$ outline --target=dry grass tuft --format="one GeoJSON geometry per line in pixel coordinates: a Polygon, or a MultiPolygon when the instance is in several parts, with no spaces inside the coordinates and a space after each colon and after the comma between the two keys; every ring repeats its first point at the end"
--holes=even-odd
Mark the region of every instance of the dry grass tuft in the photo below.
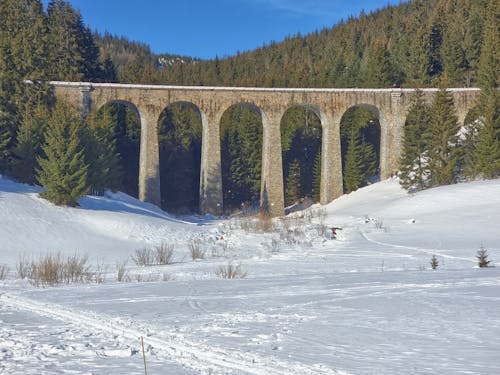
{"type": "Polygon", "coordinates": [[[241,279],[246,277],[247,276],[247,272],[242,270],[241,265],[242,264],[234,265],[230,260],[226,265],[222,265],[216,268],[215,273],[216,276],[223,279],[241,279]]]}

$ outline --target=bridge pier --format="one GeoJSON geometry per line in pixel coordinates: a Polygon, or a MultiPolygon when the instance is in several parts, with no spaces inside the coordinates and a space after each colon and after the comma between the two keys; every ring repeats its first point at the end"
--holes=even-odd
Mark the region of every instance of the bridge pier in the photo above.
{"type": "Polygon", "coordinates": [[[262,116],[263,132],[262,166],[261,173],[261,209],[270,216],[284,216],[284,190],[282,160],[281,135],[281,119],[284,112],[273,110],[266,111],[261,111],[262,116]]]}
{"type": "Polygon", "coordinates": [[[139,199],[146,202],[152,203],[161,207],[160,175],[159,162],[158,116],[154,111],[144,111],[138,107],[140,117],[141,127],[140,154],[139,169],[139,199]]]}
{"type": "Polygon", "coordinates": [[[205,114],[201,112],[203,134],[202,139],[201,165],[200,172],[200,214],[222,215],[223,211],[222,177],[221,164],[220,127],[220,117],[212,113],[205,114]]]}
{"type": "Polygon", "coordinates": [[[320,204],[326,204],[339,197],[343,194],[342,162],[341,157],[340,122],[342,117],[342,113],[330,111],[326,112],[320,112],[320,119],[322,127],[321,171],[320,200],[320,204]]]}

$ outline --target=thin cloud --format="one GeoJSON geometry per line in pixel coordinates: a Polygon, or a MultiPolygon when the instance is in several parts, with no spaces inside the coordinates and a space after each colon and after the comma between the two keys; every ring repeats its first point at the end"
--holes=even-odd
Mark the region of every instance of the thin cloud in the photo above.
{"type": "Polygon", "coordinates": [[[248,4],[257,4],[260,6],[266,6],[278,10],[287,12],[296,15],[320,15],[324,16],[335,15],[341,7],[332,1],[318,0],[243,0],[248,4]]]}
{"type": "MultiPolygon", "coordinates": [[[[338,18],[356,14],[364,8],[370,10],[373,6],[373,0],[288,0],[241,0],[250,5],[261,6],[285,12],[297,16],[322,16],[338,18]]],[[[409,0],[385,0],[385,3],[379,4],[378,7],[407,1],[409,0]]]]}

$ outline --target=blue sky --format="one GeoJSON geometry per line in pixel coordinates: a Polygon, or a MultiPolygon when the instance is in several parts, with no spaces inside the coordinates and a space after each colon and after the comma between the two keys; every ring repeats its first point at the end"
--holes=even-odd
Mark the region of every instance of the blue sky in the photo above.
{"type": "Polygon", "coordinates": [[[70,0],[74,7],[80,9],[85,23],[93,29],[105,31],[149,44],[155,53],[170,53],[205,58],[221,57],[256,48],[272,41],[281,41],[288,35],[293,35],[299,32],[305,34],[336,24],[342,18],[346,19],[350,15],[358,15],[363,8],[366,12],[391,4],[398,4],[402,0],[70,0]]]}

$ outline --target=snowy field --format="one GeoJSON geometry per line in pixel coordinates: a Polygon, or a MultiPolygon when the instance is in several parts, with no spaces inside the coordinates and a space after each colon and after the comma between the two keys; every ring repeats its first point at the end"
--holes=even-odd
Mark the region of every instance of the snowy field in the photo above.
{"type": "Polygon", "coordinates": [[[38,189],[0,178],[0,263],[10,267],[6,279],[0,282],[0,374],[144,374],[144,368],[140,337],[144,339],[148,374],[386,374],[500,374],[500,180],[470,183],[432,189],[413,195],[406,194],[394,179],[378,183],[342,197],[326,207],[316,206],[295,218],[275,222],[278,229],[265,233],[255,232],[247,220],[214,220],[194,217],[177,218],[122,194],[84,198],[77,209],[55,207],[37,196],[38,189]],[[38,288],[17,277],[16,264],[21,260],[49,253],[88,255],[91,266],[104,270],[105,282],[38,288]],[[136,250],[164,242],[175,244],[173,265],[139,267],[131,260],[136,250]],[[214,271],[231,260],[248,273],[245,279],[221,280],[214,271]],[[496,267],[478,269],[475,254],[482,244],[496,267]],[[206,252],[205,258],[193,262],[188,248],[191,241],[198,241],[206,252]],[[126,261],[130,281],[117,282],[117,264],[126,261]],[[430,259],[435,254],[440,264],[437,270],[430,269],[430,259]],[[332,238],[331,227],[339,227],[337,238],[332,238]]]}

